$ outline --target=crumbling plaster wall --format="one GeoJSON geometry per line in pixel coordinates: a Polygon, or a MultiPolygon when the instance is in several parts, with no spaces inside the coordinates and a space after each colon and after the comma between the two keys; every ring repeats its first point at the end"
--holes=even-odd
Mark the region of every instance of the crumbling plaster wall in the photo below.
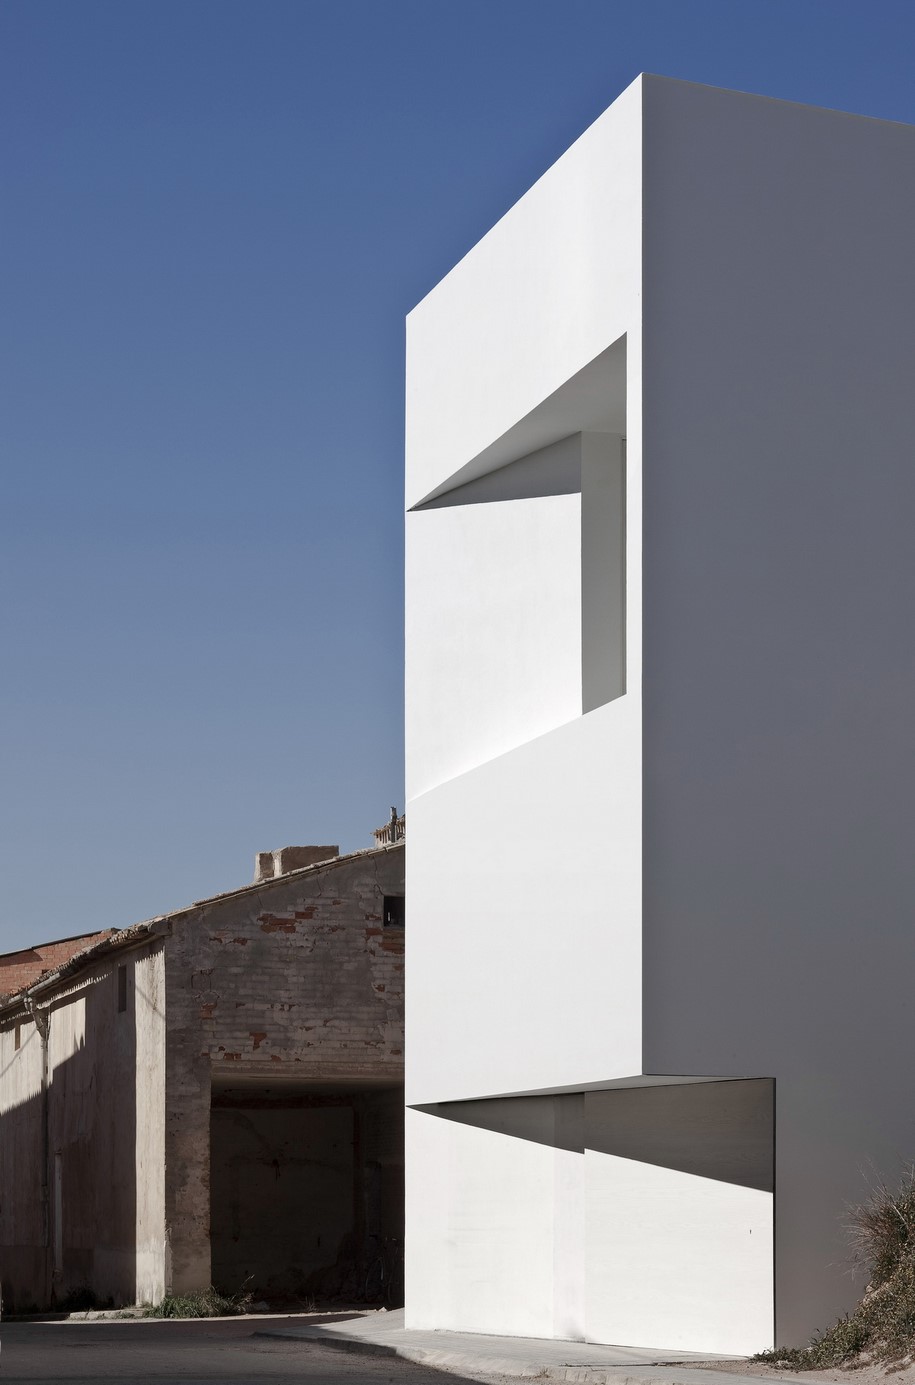
{"type": "Polygon", "coordinates": [[[356,1083],[397,1085],[403,1079],[403,929],[383,928],[383,896],[404,894],[403,843],[288,875],[200,906],[174,922],[166,948],[167,1038],[166,1211],[170,1250],[170,1286],[173,1292],[192,1291],[211,1283],[209,1174],[211,1081],[268,1085],[356,1083]]]}
{"type": "Polygon", "coordinates": [[[111,953],[35,999],[36,1012],[47,1027],[47,1094],[42,1093],[42,1035],[24,1009],[11,1015],[0,1036],[0,1266],[7,1303],[20,1307],[64,1301],[72,1292],[90,1290],[97,1301],[123,1304],[162,1296],[165,1279],[164,1196],[164,956],[161,942],[151,942],[138,949],[111,953]]]}
{"type": "Polygon", "coordinates": [[[136,1296],[138,1302],[158,1302],[166,1291],[165,1181],[165,950],[161,943],[154,951],[137,955],[133,965],[137,1083],[135,1164],[137,1193],[136,1206],[136,1296]]]}
{"type": "Polygon", "coordinates": [[[38,1175],[42,1153],[42,1056],[40,1036],[34,1023],[25,1017],[0,1029],[0,1276],[6,1309],[42,1303],[47,1290],[45,1281],[47,1257],[44,1240],[44,1213],[38,1175]]]}

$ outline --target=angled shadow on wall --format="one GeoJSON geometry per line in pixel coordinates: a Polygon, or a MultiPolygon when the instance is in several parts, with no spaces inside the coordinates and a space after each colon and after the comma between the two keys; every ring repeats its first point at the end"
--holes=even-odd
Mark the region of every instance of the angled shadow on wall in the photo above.
{"type": "Polygon", "coordinates": [[[563,1093],[526,1095],[418,1105],[414,1109],[439,1118],[568,1151],[584,1153],[585,1149],[771,1193],[774,1186],[774,1080],[767,1078],[705,1081],[563,1093]]]}

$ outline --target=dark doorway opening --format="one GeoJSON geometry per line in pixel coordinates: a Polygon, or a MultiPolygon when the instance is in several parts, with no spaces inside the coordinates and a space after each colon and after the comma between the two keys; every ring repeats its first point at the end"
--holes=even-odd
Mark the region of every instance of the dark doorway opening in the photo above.
{"type": "Polygon", "coordinates": [[[221,1293],[249,1293],[266,1301],[368,1301],[399,1307],[403,1299],[403,1088],[357,1086],[331,1089],[238,1086],[213,1090],[210,1137],[210,1182],[212,1279],[221,1293]]]}

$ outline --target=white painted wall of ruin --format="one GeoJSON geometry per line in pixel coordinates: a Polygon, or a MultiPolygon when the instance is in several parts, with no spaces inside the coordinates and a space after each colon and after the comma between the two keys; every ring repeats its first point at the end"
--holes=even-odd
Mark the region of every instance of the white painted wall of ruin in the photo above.
{"type": "Polygon", "coordinates": [[[137,1192],[136,1209],[136,1268],[138,1301],[157,1303],[166,1292],[168,1270],[165,1219],[165,1033],[166,1026],[164,944],[154,950],[134,955],[133,968],[137,1087],[135,1171],[137,1192]]]}
{"type": "Polygon", "coordinates": [[[19,1029],[19,1048],[16,1047],[16,1026],[12,1024],[0,1031],[0,1066],[4,1079],[0,1086],[0,1114],[5,1114],[39,1095],[41,1088],[42,1063],[40,1037],[33,1021],[23,1016],[19,1029]]]}
{"type": "Polygon", "coordinates": [[[49,1238],[46,1244],[41,1192],[45,1155],[45,1101],[41,1089],[41,1041],[35,1024],[20,1011],[20,1048],[15,1047],[16,1019],[0,1032],[0,1179],[4,1192],[0,1226],[0,1267],[9,1301],[46,1305],[52,1294],[59,1300],[72,1290],[90,1287],[102,1301],[110,1297],[119,1304],[160,1299],[165,1289],[164,1158],[164,1019],[161,946],[151,945],[105,957],[56,991],[35,1000],[48,1025],[48,1136],[49,1238]],[[127,1008],[118,1010],[118,967],[126,968],[127,1008]]]}
{"type": "Polygon", "coordinates": [[[40,1037],[34,1023],[24,1016],[19,1027],[19,1046],[17,1050],[15,1023],[0,1030],[0,1183],[4,1191],[0,1207],[0,1281],[4,1286],[7,1311],[10,1303],[35,1303],[44,1291],[46,1272],[46,1258],[43,1245],[43,1213],[35,1182],[37,1162],[40,1158],[42,1122],[41,1099],[42,1054],[40,1037]]]}

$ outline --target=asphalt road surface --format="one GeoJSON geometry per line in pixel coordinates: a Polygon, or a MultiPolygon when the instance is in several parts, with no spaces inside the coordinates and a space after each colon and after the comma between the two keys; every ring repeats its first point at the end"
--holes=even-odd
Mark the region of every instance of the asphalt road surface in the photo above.
{"type": "MultiPolygon", "coordinates": [[[[147,1381],[165,1385],[194,1382],[198,1385],[255,1385],[267,1381],[295,1381],[307,1385],[458,1385],[463,1378],[391,1357],[370,1357],[303,1341],[278,1340],[256,1335],[272,1328],[294,1327],[296,1319],[247,1317],[223,1320],[164,1321],[160,1320],[26,1323],[4,1322],[0,1327],[0,1385],[19,1385],[26,1382],[147,1381]]],[[[474,1379],[485,1382],[495,1378],[480,1376],[474,1379]]]]}

